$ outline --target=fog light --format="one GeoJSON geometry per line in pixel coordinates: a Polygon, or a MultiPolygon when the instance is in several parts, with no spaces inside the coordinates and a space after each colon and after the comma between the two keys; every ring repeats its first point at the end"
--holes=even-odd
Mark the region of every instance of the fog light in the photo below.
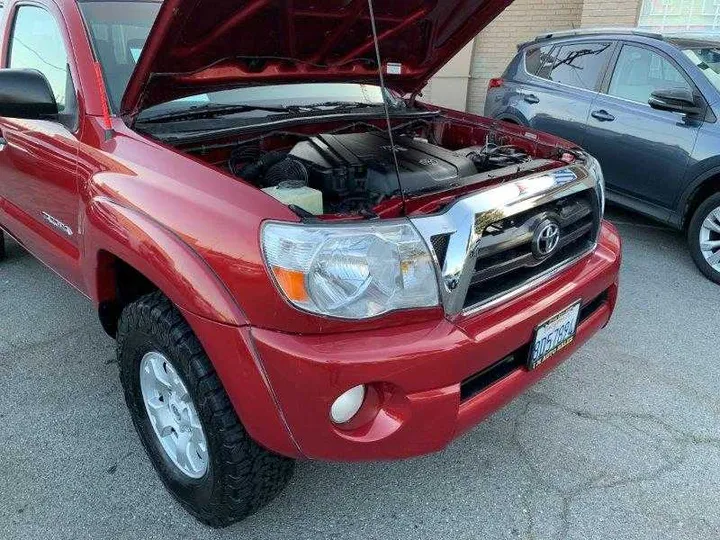
{"type": "Polygon", "coordinates": [[[360,385],[349,390],[336,399],[331,408],[330,414],[333,422],[337,424],[342,424],[347,422],[353,418],[358,412],[362,406],[365,396],[366,389],[364,385],[360,385]]]}

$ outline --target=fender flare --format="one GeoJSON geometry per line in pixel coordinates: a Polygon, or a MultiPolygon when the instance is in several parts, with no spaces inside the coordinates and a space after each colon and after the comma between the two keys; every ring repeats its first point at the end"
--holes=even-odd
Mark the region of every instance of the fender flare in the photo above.
{"type": "Polygon", "coordinates": [[[84,269],[87,289],[97,304],[115,294],[115,290],[109,290],[100,260],[100,254],[106,252],[131,266],[161,290],[178,308],[212,321],[234,326],[244,326],[248,324],[247,318],[234,298],[219,278],[198,253],[177,235],[140,211],[123,206],[105,197],[97,197],[88,202],[84,226],[84,254],[88,262],[84,269]]]}
{"type": "Polygon", "coordinates": [[[105,197],[96,197],[88,203],[84,221],[85,255],[89,262],[86,268],[86,282],[94,300],[99,304],[116,292],[107,286],[115,281],[104,277],[100,254],[106,252],[131,266],[161,290],[180,311],[200,341],[214,366],[242,423],[254,439],[275,452],[293,458],[301,457],[302,453],[291,433],[267,378],[262,362],[254,348],[247,319],[236,301],[219,278],[195,250],[175,234],[141,211],[125,207],[105,197]]]}
{"type": "Polygon", "coordinates": [[[502,112],[495,117],[495,120],[504,121],[508,121],[524,127],[530,127],[527,121],[519,116],[515,114],[507,112],[502,112]]]}
{"type": "Polygon", "coordinates": [[[704,183],[715,177],[720,177],[720,166],[716,166],[712,168],[693,179],[684,189],[676,205],[678,226],[683,226],[686,221],[686,212],[692,198],[698,190],[702,187],[704,183]]]}

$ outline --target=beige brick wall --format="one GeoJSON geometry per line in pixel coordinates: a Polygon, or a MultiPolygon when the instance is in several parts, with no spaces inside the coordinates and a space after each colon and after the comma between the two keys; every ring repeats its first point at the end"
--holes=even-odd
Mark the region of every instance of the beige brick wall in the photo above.
{"type": "Polygon", "coordinates": [[[581,23],[583,27],[633,27],[637,25],[641,4],[641,0],[627,0],[623,1],[613,0],[585,0],[584,3],[581,23]]]}
{"type": "Polygon", "coordinates": [[[573,28],[580,27],[583,9],[583,0],[516,0],[503,13],[480,34],[476,41],[471,71],[471,79],[468,100],[468,110],[477,113],[483,112],[487,86],[489,79],[500,76],[517,51],[516,47],[518,43],[531,39],[543,31],[573,28]]]}

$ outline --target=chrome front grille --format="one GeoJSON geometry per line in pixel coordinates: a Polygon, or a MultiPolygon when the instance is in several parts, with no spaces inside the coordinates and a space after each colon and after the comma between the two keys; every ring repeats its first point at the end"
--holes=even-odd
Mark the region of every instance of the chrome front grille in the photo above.
{"type": "Polygon", "coordinates": [[[474,311],[500,301],[538,282],[593,250],[600,230],[603,192],[600,180],[584,166],[574,165],[562,169],[498,185],[458,201],[441,214],[414,218],[413,222],[432,248],[439,273],[444,307],[449,316],[474,311]]]}
{"type": "Polygon", "coordinates": [[[596,197],[588,191],[525,212],[490,225],[482,232],[482,248],[478,250],[475,269],[464,305],[466,308],[487,302],[540,276],[560,263],[576,258],[594,247],[597,236],[598,216],[596,197]],[[556,249],[548,256],[538,256],[533,250],[532,242],[538,228],[545,220],[553,220],[559,225],[559,239],[556,249]]]}

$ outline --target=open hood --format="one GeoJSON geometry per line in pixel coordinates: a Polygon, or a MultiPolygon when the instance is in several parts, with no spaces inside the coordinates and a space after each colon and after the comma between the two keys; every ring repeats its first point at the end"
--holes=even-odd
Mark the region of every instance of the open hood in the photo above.
{"type": "MultiPolygon", "coordinates": [[[[346,82],[378,84],[379,78],[367,0],[165,0],[141,54],[122,101],[121,114],[133,117],[146,107],[191,95],[249,85],[315,82],[346,82]]],[[[374,12],[387,86],[402,93],[418,92],[435,73],[510,4],[513,0],[373,0],[374,12]]]]}

